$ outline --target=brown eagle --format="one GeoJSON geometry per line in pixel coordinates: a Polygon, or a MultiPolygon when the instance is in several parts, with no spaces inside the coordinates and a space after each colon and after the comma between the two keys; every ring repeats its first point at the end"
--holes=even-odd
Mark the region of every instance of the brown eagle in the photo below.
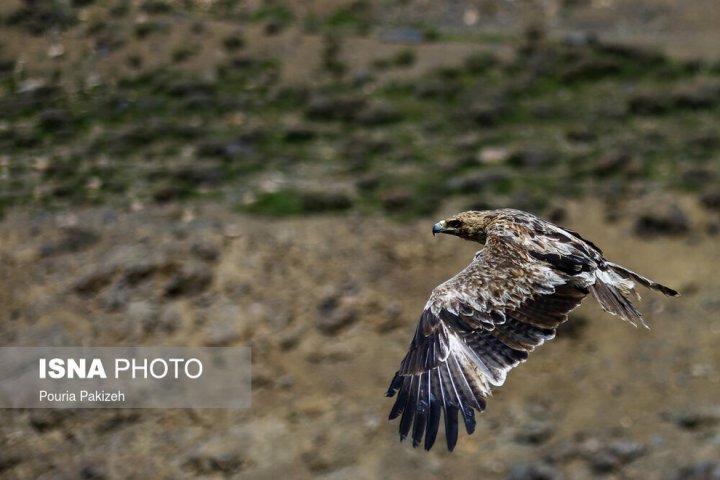
{"type": "Polygon", "coordinates": [[[475,426],[474,411],[484,411],[492,386],[502,386],[509,370],[526,360],[530,351],[554,337],[556,329],[588,293],[592,293],[604,310],[635,325],[639,322],[646,326],[641,314],[630,302],[629,297],[637,283],[671,296],[679,296],[677,292],[605,259],[600,249],[577,233],[518,210],[502,209],[490,211],[466,211],[433,225],[433,234],[445,233],[485,245],[464,270],[434,289],[424,309],[409,349],[390,385],[387,396],[391,397],[400,391],[388,418],[392,420],[402,415],[399,427],[401,441],[412,431],[413,446],[418,446],[424,438],[424,447],[427,451],[434,445],[443,411],[447,448],[453,451],[458,435],[458,418],[461,414],[468,434],[473,433],[475,426]]]}

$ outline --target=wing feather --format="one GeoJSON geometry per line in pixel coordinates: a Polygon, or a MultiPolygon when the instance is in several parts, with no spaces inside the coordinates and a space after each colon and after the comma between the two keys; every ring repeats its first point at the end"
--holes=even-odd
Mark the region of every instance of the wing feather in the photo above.
{"type": "Polygon", "coordinates": [[[605,259],[599,248],[575,232],[559,227],[519,210],[503,209],[489,212],[465,212],[481,228],[458,236],[486,244],[465,269],[436,288],[425,306],[409,349],[390,385],[387,396],[398,395],[390,413],[391,420],[401,415],[399,430],[402,440],[412,432],[413,446],[419,446],[424,436],[424,448],[428,450],[435,444],[442,415],[448,449],[453,451],[458,439],[458,418],[461,414],[469,435],[475,430],[475,411],[483,412],[492,387],[502,385],[509,371],[527,359],[530,352],[555,336],[556,329],[590,292],[605,310],[632,323],[643,322],[642,316],[629,300],[635,282],[668,295],[677,296],[677,292],[605,259]]]}
{"type": "MultiPolygon", "coordinates": [[[[458,420],[461,415],[467,434],[473,433],[476,425],[475,411],[483,412],[492,386],[502,385],[509,370],[526,360],[530,351],[555,336],[555,328],[566,319],[568,312],[577,306],[589,290],[578,279],[541,258],[535,258],[507,242],[490,237],[486,246],[463,271],[434,290],[422,314],[409,350],[389,387],[387,396],[398,395],[390,414],[391,420],[402,415],[399,428],[401,440],[412,435],[413,446],[423,445],[428,451],[434,445],[443,415],[448,450],[455,448],[458,436],[458,420]]],[[[582,268],[572,271],[584,272],[582,268]]]]}

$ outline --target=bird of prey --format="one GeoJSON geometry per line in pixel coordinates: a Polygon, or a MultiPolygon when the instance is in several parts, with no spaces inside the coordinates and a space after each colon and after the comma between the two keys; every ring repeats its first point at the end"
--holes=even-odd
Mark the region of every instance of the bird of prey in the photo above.
{"type": "Polygon", "coordinates": [[[525,360],[533,349],[554,337],[556,329],[589,292],[595,297],[604,310],[635,325],[639,322],[646,326],[641,314],[629,301],[630,293],[639,296],[634,290],[635,282],[669,296],[679,296],[677,292],[605,259],[601,250],[575,232],[555,225],[526,212],[512,209],[486,211],[466,211],[434,224],[432,232],[454,235],[484,245],[465,269],[434,289],[422,313],[411,345],[390,385],[387,396],[398,395],[389,416],[391,420],[402,415],[399,427],[401,441],[411,433],[414,447],[420,445],[424,437],[424,449],[429,450],[434,444],[443,414],[448,449],[452,451],[457,441],[459,415],[463,420],[468,434],[474,433],[475,411],[482,412],[492,388],[504,384],[507,372],[525,360]]]}

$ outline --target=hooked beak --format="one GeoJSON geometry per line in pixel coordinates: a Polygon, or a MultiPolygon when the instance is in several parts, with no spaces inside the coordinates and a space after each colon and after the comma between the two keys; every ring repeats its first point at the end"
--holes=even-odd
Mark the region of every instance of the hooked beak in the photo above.
{"type": "Polygon", "coordinates": [[[444,222],[442,221],[435,224],[434,225],[432,230],[433,236],[438,233],[443,233],[444,229],[444,222]]]}

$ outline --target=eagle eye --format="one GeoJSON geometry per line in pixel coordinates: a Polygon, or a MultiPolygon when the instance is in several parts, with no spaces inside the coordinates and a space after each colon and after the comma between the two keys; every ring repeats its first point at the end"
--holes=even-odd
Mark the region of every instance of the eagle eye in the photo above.
{"type": "Polygon", "coordinates": [[[455,220],[451,220],[447,221],[447,226],[451,228],[458,228],[462,226],[462,221],[454,219],[455,220]]]}

